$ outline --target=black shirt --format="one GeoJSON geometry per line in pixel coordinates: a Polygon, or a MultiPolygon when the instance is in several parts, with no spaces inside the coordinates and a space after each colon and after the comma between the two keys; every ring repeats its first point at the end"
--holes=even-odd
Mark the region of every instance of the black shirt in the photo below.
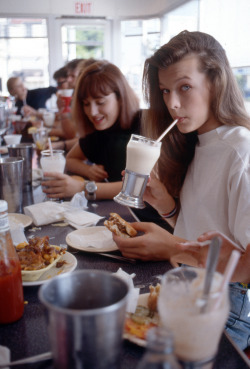
{"type": "Polygon", "coordinates": [[[103,165],[108,174],[108,181],[113,182],[122,180],[121,172],[125,169],[126,163],[126,146],[132,134],[139,134],[140,126],[140,112],[138,112],[135,117],[130,128],[125,130],[121,128],[117,121],[112,127],[102,131],[96,131],[79,140],[79,144],[83,153],[89,161],[96,164],[103,165]]]}
{"type": "MultiPolygon", "coordinates": [[[[50,86],[51,87],[44,88],[40,88],[36,89],[28,90],[26,100],[27,105],[28,105],[37,110],[40,108],[45,108],[46,106],[46,102],[52,95],[56,93],[57,89],[56,87],[50,86]]],[[[23,101],[21,100],[17,100],[15,105],[18,109],[16,114],[21,114],[21,109],[23,106],[23,101]]]]}

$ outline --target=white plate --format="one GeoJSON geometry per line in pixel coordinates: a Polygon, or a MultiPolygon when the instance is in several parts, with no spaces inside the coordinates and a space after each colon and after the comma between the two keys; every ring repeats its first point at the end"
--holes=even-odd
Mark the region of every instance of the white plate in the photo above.
{"type": "Polygon", "coordinates": [[[77,230],[70,233],[66,236],[66,241],[68,245],[76,249],[83,251],[92,252],[92,253],[105,252],[114,251],[118,249],[118,248],[112,237],[112,233],[104,226],[92,226],[94,227],[89,227],[77,230]],[[91,242],[97,245],[102,242],[104,242],[104,246],[99,248],[97,247],[91,246],[91,242]]]}
{"type": "MultiPolygon", "coordinates": [[[[139,338],[136,336],[126,332],[123,334],[123,338],[128,340],[133,343],[134,343],[139,346],[144,347],[146,346],[146,340],[139,338]]],[[[149,293],[144,293],[146,294],[141,294],[138,299],[137,306],[143,306],[147,307],[148,297],[149,297],[149,293]]]]}
{"type": "Polygon", "coordinates": [[[16,223],[23,225],[24,228],[30,226],[28,225],[32,224],[32,218],[29,216],[19,213],[10,213],[8,214],[10,227],[11,229],[11,223],[17,224],[16,223]]]}
{"type": "Polygon", "coordinates": [[[0,146],[0,154],[7,154],[8,153],[8,149],[7,146],[0,146]]]}
{"type": "Polygon", "coordinates": [[[56,266],[54,266],[49,270],[42,275],[38,280],[31,282],[22,282],[23,286],[36,286],[41,285],[45,283],[52,278],[63,273],[71,272],[76,268],[77,264],[77,260],[74,255],[68,252],[66,252],[60,260],[60,262],[64,260],[66,261],[66,265],[65,263],[61,268],[56,268],[56,266]]]}

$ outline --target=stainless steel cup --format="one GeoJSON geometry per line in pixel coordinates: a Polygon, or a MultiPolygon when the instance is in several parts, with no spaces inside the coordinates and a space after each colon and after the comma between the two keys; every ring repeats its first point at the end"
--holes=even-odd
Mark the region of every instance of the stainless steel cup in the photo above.
{"type": "Polygon", "coordinates": [[[32,164],[33,148],[32,144],[26,143],[22,143],[18,144],[8,145],[8,150],[9,156],[14,157],[22,157],[24,158],[23,171],[24,175],[23,176],[23,182],[24,188],[27,187],[31,187],[32,185],[32,164]]]}
{"type": "Polygon", "coordinates": [[[0,198],[6,200],[8,204],[8,211],[11,213],[21,213],[23,209],[23,165],[24,159],[21,157],[8,157],[4,158],[0,158],[0,198]]]}
{"type": "Polygon", "coordinates": [[[49,331],[54,362],[56,368],[65,369],[74,369],[78,368],[91,369],[118,369],[119,367],[121,345],[129,288],[127,284],[120,278],[110,273],[104,271],[90,270],[83,270],[72,273],[61,275],[51,280],[42,286],[39,291],[39,297],[41,301],[48,309],[49,331]]]}
{"type": "Polygon", "coordinates": [[[126,169],[125,172],[122,188],[121,192],[116,196],[114,198],[115,201],[122,205],[133,207],[141,209],[146,208],[143,200],[143,194],[146,188],[147,183],[150,175],[145,175],[134,172],[126,169]]]}

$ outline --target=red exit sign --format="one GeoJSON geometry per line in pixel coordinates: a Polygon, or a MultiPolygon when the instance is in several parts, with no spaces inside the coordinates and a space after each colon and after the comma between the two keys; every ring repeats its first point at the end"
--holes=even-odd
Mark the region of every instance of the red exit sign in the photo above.
{"type": "Polygon", "coordinates": [[[92,10],[92,2],[90,1],[76,1],[75,4],[75,13],[78,14],[91,14],[92,10]]]}

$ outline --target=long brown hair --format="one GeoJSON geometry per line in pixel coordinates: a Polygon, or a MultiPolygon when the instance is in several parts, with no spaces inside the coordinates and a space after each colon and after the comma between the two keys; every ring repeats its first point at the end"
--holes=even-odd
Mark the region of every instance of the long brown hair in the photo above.
{"type": "Polygon", "coordinates": [[[129,85],[125,77],[117,66],[105,60],[96,61],[85,67],[84,65],[81,73],[78,78],[76,88],[74,95],[72,112],[75,122],[77,122],[79,132],[80,132],[81,137],[94,131],[94,128],[84,111],[83,105],[83,101],[89,97],[96,98],[102,95],[108,95],[111,93],[115,93],[117,98],[120,103],[120,110],[118,120],[119,124],[122,129],[127,129],[131,126],[133,119],[139,108],[139,100],[135,93],[129,85]]]}
{"type": "MultiPolygon", "coordinates": [[[[166,69],[171,65],[179,61],[188,54],[193,54],[199,57],[200,65],[200,71],[206,74],[213,87],[214,94],[211,97],[211,109],[216,120],[223,124],[234,126],[240,125],[250,129],[250,120],[245,109],[242,94],[234,77],[225,52],[220,43],[211,36],[204,33],[183,31],[173,38],[166,44],[156,51],[154,55],[145,61],[143,77],[143,89],[145,100],[149,105],[149,109],[145,111],[143,118],[143,134],[149,137],[156,138],[171,124],[172,119],[164,102],[159,86],[158,69],[166,69]]],[[[165,185],[169,192],[173,196],[178,196],[184,180],[188,166],[192,161],[197,141],[197,132],[193,132],[188,134],[182,134],[175,126],[170,133],[163,139],[161,156],[158,162],[158,174],[160,179],[165,185]]]]}

